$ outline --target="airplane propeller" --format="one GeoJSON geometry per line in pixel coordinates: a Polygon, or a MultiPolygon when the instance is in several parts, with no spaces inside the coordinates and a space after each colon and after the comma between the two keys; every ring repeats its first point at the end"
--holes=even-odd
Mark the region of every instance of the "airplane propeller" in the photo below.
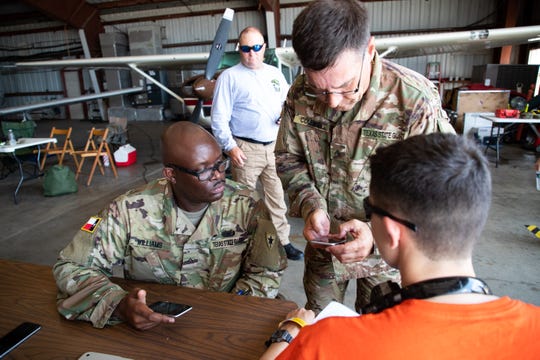
{"type": "Polygon", "coordinates": [[[192,91],[198,99],[196,106],[191,115],[191,121],[196,123],[199,119],[204,101],[210,99],[212,96],[215,83],[214,75],[216,74],[218,67],[225,50],[225,46],[227,42],[229,30],[231,26],[234,14],[234,10],[227,8],[224,14],[217,31],[210,52],[209,58],[206,65],[204,76],[197,77],[192,86],[192,91]]]}

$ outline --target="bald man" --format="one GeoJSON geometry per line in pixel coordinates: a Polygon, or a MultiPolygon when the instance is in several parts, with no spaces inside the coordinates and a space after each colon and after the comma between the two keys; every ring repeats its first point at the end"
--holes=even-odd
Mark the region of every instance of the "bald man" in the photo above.
{"type": "Polygon", "coordinates": [[[231,172],[234,180],[255,189],[258,183],[261,185],[265,203],[269,210],[280,241],[285,250],[289,260],[302,260],[303,252],[295,247],[290,241],[290,226],[286,215],[287,209],[282,184],[277,174],[274,150],[276,137],[278,132],[281,109],[289,88],[285,78],[279,69],[264,62],[266,46],[260,29],[250,26],[241,31],[239,38],[239,50],[240,62],[236,65],[224,70],[217,79],[214,91],[211,117],[212,121],[212,131],[224,151],[231,159],[231,172]]]}
{"type": "Polygon", "coordinates": [[[127,293],[110,278],[116,277],[247,295],[273,298],[277,295],[281,279],[287,261],[284,249],[279,242],[267,209],[256,193],[245,186],[225,179],[225,173],[230,160],[223,158],[220,147],[214,138],[200,126],[187,122],[177,122],[167,128],[162,136],[163,177],[124,194],[113,200],[108,207],[89,219],[76,234],[71,243],[61,251],[53,270],[59,291],[57,303],[58,311],[68,319],[89,321],[98,328],[124,321],[139,330],[149,329],[162,323],[172,323],[175,319],[154,312],[146,305],[146,292],[140,288],[127,293]]]}

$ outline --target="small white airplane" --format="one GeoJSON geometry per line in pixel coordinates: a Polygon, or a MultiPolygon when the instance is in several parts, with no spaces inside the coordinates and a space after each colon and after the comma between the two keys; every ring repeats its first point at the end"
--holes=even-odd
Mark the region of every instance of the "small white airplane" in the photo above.
{"type": "MultiPolygon", "coordinates": [[[[25,62],[16,63],[14,67],[18,69],[35,68],[77,68],[81,67],[98,69],[103,68],[128,68],[136,72],[165,91],[180,102],[185,103],[192,114],[191,120],[209,127],[209,116],[202,112],[203,105],[210,108],[214,85],[234,15],[234,10],[227,8],[224,13],[209,53],[172,54],[158,55],[109,57],[25,62]],[[174,92],[142,70],[143,68],[172,67],[177,68],[188,65],[197,65],[206,66],[204,74],[190,79],[183,84],[183,97],[174,92]]],[[[531,39],[539,40],[540,26],[526,26],[520,27],[412,35],[397,37],[375,38],[376,50],[384,57],[397,58],[451,52],[470,52],[475,49],[490,48],[527,43],[531,39]]],[[[292,47],[266,49],[275,53],[278,62],[273,64],[289,75],[291,81],[297,74],[300,65],[292,47]]],[[[18,113],[54,105],[50,102],[0,109],[0,116],[14,113],[18,113]]],[[[87,101],[80,96],[79,98],[62,99],[64,104],[87,101]]],[[[94,94],[95,98],[113,96],[109,93],[94,94]]],[[[138,91],[133,88],[126,91],[138,91]]]]}

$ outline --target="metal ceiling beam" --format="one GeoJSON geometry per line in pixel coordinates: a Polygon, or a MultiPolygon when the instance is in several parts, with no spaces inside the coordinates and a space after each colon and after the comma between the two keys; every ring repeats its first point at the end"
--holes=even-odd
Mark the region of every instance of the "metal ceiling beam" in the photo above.
{"type": "MultiPolygon", "coordinates": [[[[508,1],[507,5],[505,23],[505,27],[510,28],[516,26],[518,18],[519,11],[523,4],[523,0],[518,0],[516,1],[508,1]]],[[[499,61],[500,64],[511,64],[511,58],[513,46],[509,45],[511,46],[506,46],[502,47],[500,56],[499,61]]]]}
{"type": "Polygon", "coordinates": [[[89,4],[84,0],[65,0],[61,1],[55,0],[22,0],[25,4],[30,5],[51,18],[62,21],[74,28],[84,30],[86,34],[90,51],[93,57],[101,56],[99,37],[99,32],[105,32],[99,16],[98,9],[94,6],[89,4]]]}
{"type": "Polygon", "coordinates": [[[260,0],[260,4],[265,10],[274,14],[274,26],[276,43],[276,47],[279,47],[281,43],[280,24],[280,0],[260,0]]]}

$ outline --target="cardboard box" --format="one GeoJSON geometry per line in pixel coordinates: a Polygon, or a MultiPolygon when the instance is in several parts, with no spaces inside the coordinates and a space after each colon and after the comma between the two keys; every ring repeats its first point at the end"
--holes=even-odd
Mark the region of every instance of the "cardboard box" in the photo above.
{"type": "Polygon", "coordinates": [[[494,113],[496,109],[506,108],[509,102],[510,90],[484,90],[480,91],[466,90],[459,90],[453,104],[453,110],[458,111],[458,117],[455,128],[458,133],[464,133],[464,113],[470,113],[490,112],[494,113]]]}

